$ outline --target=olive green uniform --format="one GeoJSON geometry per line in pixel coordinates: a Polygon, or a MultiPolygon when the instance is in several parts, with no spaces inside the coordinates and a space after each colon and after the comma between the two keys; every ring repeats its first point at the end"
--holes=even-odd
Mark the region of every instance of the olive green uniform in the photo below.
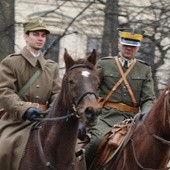
{"type": "Polygon", "coordinates": [[[49,106],[50,102],[51,104],[60,89],[60,82],[58,64],[51,60],[45,60],[41,52],[39,57],[35,58],[32,55],[25,47],[20,54],[13,54],[6,57],[0,64],[0,101],[1,107],[5,108],[6,112],[0,120],[0,146],[1,150],[0,155],[0,169],[11,170],[18,170],[18,166],[22,155],[23,150],[27,141],[32,124],[30,121],[25,121],[22,119],[24,112],[31,106],[27,102],[32,102],[41,104],[49,106]],[[18,94],[19,90],[23,87],[36,71],[39,66],[42,70],[42,73],[24,93],[20,97],[18,94]]]}
{"type": "MultiPolygon", "coordinates": [[[[151,108],[155,99],[154,89],[151,70],[151,67],[144,62],[137,59],[136,63],[127,77],[127,80],[133,92],[136,99],[137,105],[140,109],[142,113],[147,113],[151,108]]],[[[106,106],[102,107],[102,112],[98,119],[98,122],[96,126],[92,127],[89,131],[91,135],[91,139],[90,143],[86,145],[85,150],[86,148],[86,156],[88,167],[95,155],[97,147],[101,140],[114,124],[118,124],[125,119],[134,117],[134,113],[130,112],[125,112],[106,106]]],[[[120,80],[121,76],[114,57],[106,57],[99,60],[96,66],[97,72],[99,76],[100,80],[99,95],[100,97],[105,98],[109,93],[115,84],[120,80]]],[[[123,103],[128,105],[133,106],[132,100],[127,88],[123,81],[120,85],[107,101],[117,103],[123,103]]],[[[123,68],[124,72],[126,71],[126,68],[123,68]]]]}

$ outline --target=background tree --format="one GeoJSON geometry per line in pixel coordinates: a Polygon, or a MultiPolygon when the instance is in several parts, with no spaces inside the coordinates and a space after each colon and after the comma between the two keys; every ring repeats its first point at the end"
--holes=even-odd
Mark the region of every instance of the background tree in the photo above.
{"type": "Polygon", "coordinates": [[[118,51],[118,36],[117,29],[119,24],[118,19],[118,0],[107,0],[106,2],[106,6],[104,12],[105,12],[104,23],[104,29],[102,39],[102,53],[101,57],[109,56],[110,55],[114,56],[117,55],[118,51]]]}
{"type": "Polygon", "coordinates": [[[138,5],[132,2],[127,5],[128,1],[122,1],[120,0],[120,12],[119,16],[121,16],[120,24],[136,27],[145,30],[144,39],[144,41],[139,54],[138,58],[143,59],[143,60],[148,62],[152,67],[153,76],[155,84],[155,91],[158,92],[158,89],[169,83],[168,82],[170,71],[170,31],[169,33],[170,27],[170,1],[168,0],[148,0],[145,4],[142,2],[138,5]],[[121,21],[125,21],[122,24],[121,21]]]}
{"type": "MultiPolygon", "coordinates": [[[[110,55],[116,55],[117,51],[118,27],[133,27],[145,30],[144,41],[140,49],[139,55],[137,57],[146,61],[152,66],[154,81],[155,79],[155,90],[158,91],[163,85],[167,84],[170,77],[170,32],[169,34],[170,26],[170,0],[148,0],[144,1],[114,0],[71,0],[73,1],[65,0],[54,0],[53,4],[47,8],[47,4],[48,0],[42,0],[41,3],[27,0],[16,0],[16,6],[17,13],[21,12],[17,7],[21,5],[24,13],[20,13],[20,18],[29,17],[43,17],[48,25],[53,28],[57,34],[52,37],[47,43],[47,47],[50,47],[49,51],[55,47],[58,51],[64,49],[66,44],[64,42],[64,46],[60,43],[64,38],[70,35],[74,36],[76,40],[68,48],[73,49],[73,47],[77,48],[81,53],[84,52],[88,53],[95,47],[99,53],[99,57],[104,57],[110,55]],[[80,48],[80,46],[86,38],[86,45],[80,48]],[[32,3],[31,8],[26,7],[31,4],[32,3]],[[55,44],[51,45],[52,41],[55,44]]],[[[13,52],[13,45],[12,50],[7,48],[9,48],[9,43],[14,42],[12,36],[13,31],[7,31],[14,22],[8,19],[10,16],[14,16],[9,7],[13,5],[14,2],[9,0],[0,0],[1,12],[0,19],[1,23],[0,29],[2,34],[1,35],[0,52],[9,53],[13,52]],[[3,17],[5,22],[2,21],[3,17]],[[8,40],[4,40],[8,38],[8,40]]],[[[16,26],[19,26],[20,23],[16,20],[16,26]]]]}
{"type": "Polygon", "coordinates": [[[14,19],[14,0],[1,0],[0,3],[0,36],[0,55],[1,59],[8,55],[9,54],[14,52],[14,33],[15,27],[14,29],[15,24],[14,19]]]}

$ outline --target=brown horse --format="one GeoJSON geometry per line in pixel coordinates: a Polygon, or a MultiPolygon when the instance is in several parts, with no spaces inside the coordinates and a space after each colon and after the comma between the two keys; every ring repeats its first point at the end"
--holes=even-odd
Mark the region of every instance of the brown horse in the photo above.
{"type": "MultiPolygon", "coordinates": [[[[107,149],[107,151],[110,155],[106,161],[99,165],[99,161],[102,157],[106,156],[106,152],[98,153],[99,157],[98,156],[91,167],[91,170],[98,170],[96,169],[105,170],[168,170],[167,166],[170,159],[170,86],[168,86],[162,93],[158,98],[150,112],[142,118],[139,114],[135,116],[129,131],[126,136],[123,144],[117,152],[116,154],[115,154],[107,149]]],[[[103,146],[108,144],[106,140],[103,146]]],[[[100,149],[102,146],[100,144],[100,149]]]]}
{"type": "Polygon", "coordinates": [[[85,117],[86,118],[85,114],[93,118],[99,112],[100,108],[97,102],[97,92],[98,88],[99,80],[95,73],[94,68],[96,61],[96,53],[94,49],[91,55],[86,59],[73,60],[66,50],[65,51],[64,58],[66,66],[66,72],[63,78],[62,83],[62,88],[49,113],[47,117],[43,119],[39,126],[37,124],[38,129],[31,131],[25,151],[22,159],[20,165],[20,170],[77,170],[78,166],[76,162],[75,153],[75,147],[77,139],[78,130],[78,126],[81,118],[85,117]]]}

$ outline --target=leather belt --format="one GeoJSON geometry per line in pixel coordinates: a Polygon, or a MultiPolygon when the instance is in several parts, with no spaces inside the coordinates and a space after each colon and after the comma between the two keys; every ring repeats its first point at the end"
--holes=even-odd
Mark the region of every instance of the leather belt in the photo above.
{"type": "MultiPolygon", "coordinates": [[[[130,106],[123,103],[118,103],[110,102],[106,102],[104,105],[104,106],[108,106],[118,110],[121,111],[125,112],[129,112],[138,113],[139,112],[139,108],[130,106]]],[[[101,101],[99,101],[99,103],[102,107],[103,105],[103,102],[101,101]]]]}
{"type": "Polygon", "coordinates": [[[47,105],[43,105],[38,103],[29,102],[25,102],[28,104],[32,107],[35,107],[41,110],[42,111],[44,111],[48,109],[47,105]]]}

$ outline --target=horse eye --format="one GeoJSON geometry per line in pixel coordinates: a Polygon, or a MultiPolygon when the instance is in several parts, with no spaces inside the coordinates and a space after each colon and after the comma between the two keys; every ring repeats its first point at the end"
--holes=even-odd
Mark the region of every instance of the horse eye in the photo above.
{"type": "Polygon", "coordinates": [[[73,80],[69,80],[70,85],[71,84],[74,84],[74,81],[73,80]]]}

